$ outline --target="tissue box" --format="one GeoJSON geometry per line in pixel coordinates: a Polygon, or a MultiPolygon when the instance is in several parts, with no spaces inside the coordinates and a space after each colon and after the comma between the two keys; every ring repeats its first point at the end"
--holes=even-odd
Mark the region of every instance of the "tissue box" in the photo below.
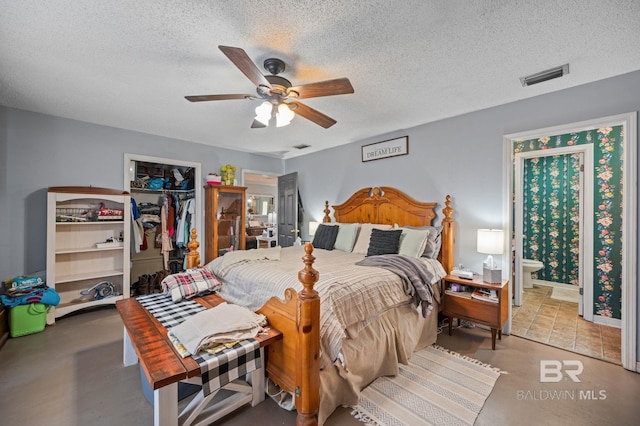
{"type": "Polygon", "coordinates": [[[483,270],[483,281],[487,283],[501,283],[502,279],[502,271],[499,269],[491,269],[484,267],[483,270]]]}

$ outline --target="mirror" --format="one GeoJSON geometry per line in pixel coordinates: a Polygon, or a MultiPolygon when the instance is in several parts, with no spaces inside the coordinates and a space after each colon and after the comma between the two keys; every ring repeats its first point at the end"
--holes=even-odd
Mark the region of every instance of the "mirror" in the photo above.
{"type": "Polygon", "coordinates": [[[247,216],[250,221],[258,221],[262,223],[267,223],[269,215],[271,215],[274,211],[274,201],[275,197],[271,195],[257,194],[247,194],[247,216]]]}

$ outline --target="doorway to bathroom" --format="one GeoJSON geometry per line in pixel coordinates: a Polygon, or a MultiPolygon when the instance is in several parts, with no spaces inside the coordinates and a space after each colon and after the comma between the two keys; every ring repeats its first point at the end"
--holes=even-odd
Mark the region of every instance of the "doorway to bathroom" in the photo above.
{"type": "Polygon", "coordinates": [[[577,303],[579,314],[589,321],[593,320],[592,310],[583,310],[583,301],[593,299],[593,233],[587,231],[593,228],[593,186],[584,183],[593,181],[593,168],[584,165],[593,163],[593,146],[589,144],[520,152],[515,155],[515,252],[523,254],[515,259],[514,305],[522,306],[524,288],[531,288],[532,284],[551,287],[554,298],[577,303]],[[535,262],[540,266],[531,268],[535,262]]]}
{"type": "MultiPolygon", "coordinates": [[[[619,363],[628,370],[637,371],[637,223],[637,196],[635,183],[637,175],[637,113],[633,113],[508,135],[504,136],[505,213],[508,221],[505,232],[511,235],[512,272],[510,285],[514,302],[510,309],[510,320],[503,331],[514,334],[526,333],[533,340],[579,352],[577,336],[583,333],[587,340],[598,340],[601,345],[597,352],[585,354],[619,363]],[[579,316],[577,304],[571,321],[560,305],[569,303],[557,295],[552,298],[553,288],[535,285],[533,289],[523,289],[523,259],[533,255],[531,251],[526,254],[523,240],[533,238],[524,227],[525,214],[538,214],[537,210],[526,205],[523,199],[525,167],[543,160],[549,162],[574,162],[585,165],[578,175],[583,182],[569,185],[582,187],[580,200],[566,224],[570,229],[572,220],[577,220],[578,246],[563,253],[564,258],[539,259],[553,268],[563,265],[574,256],[578,256],[577,274],[568,278],[569,283],[583,283],[583,316],[579,316]],[[604,355],[605,350],[615,351],[615,345],[604,350],[604,344],[613,343],[619,348],[617,353],[604,355]],[[559,340],[567,340],[571,334],[574,340],[571,345],[562,346],[559,340]],[[517,317],[526,317],[526,324],[516,321],[517,317]],[[543,340],[534,339],[533,334],[545,335],[543,340]],[[553,324],[556,329],[545,324],[545,320],[553,324]],[[572,331],[569,324],[575,324],[572,331]]],[[[565,240],[573,240],[574,236],[562,233],[554,228],[561,219],[550,215],[553,226],[539,230],[544,237],[538,244],[565,244],[565,240]]],[[[541,205],[549,202],[543,191],[562,191],[552,185],[544,189],[535,185],[526,189],[530,193],[537,191],[541,205]]]]}
{"type": "Polygon", "coordinates": [[[588,232],[593,226],[593,185],[586,184],[593,181],[593,168],[584,165],[593,163],[593,144],[520,152],[515,155],[516,194],[515,199],[515,236],[522,236],[516,239],[516,253],[522,253],[519,271],[522,285],[516,287],[512,320],[512,334],[574,352],[619,364],[621,359],[621,340],[619,328],[593,323],[593,310],[583,308],[583,300],[593,300],[593,232],[588,232]]]}

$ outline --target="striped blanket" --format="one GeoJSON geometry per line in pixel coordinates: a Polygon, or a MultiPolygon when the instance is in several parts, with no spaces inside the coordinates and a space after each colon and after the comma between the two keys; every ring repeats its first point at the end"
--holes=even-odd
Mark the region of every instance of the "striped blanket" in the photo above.
{"type": "MultiPolygon", "coordinates": [[[[358,330],[354,325],[364,323],[386,311],[395,307],[411,303],[412,297],[405,293],[402,280],[394,273],[381,268],[357,266],[357,262],[363,259],[364,255],[336,250],[330,251],[315,248],[313,254],[316,259],[313,266],[319,273],[319,279],[314,288],[318,291],[321,301],[320,325],[322,358],[321,365],[324,369],[330,365],[338,358],[343,340],[349,336],[346,330],[358,330]]],[[[238,263],[230,267],[223,260],[226,255],[216,259],[205,266],[223,283],[219,293],[228,302],[248,307],[252,311],[259,310],[272,296],[283,297],[286,289],[291,288],[298,291],[303,288],[296,275],[304,266],[301,259],[304,255],[304,246],[293,246],[280,249],[280,260],[248,262],[238,263]]],[[[435,260],[423,258],[421,260],[433,276],[433,283],[444,277],[445,273],[441,264],[435,260]]],[[[260,249],[251,251],[267,251],[276,249],[260,249]]]]}

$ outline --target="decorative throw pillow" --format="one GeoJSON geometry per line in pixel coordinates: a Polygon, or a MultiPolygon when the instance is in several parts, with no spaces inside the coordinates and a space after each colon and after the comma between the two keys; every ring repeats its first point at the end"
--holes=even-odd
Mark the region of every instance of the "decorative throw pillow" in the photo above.
{"type": "Polygon", "coordinates": [[[406,226],[405,228],[411,229],[428,230],[429,232],[429,236],[426,243],[424,251],[421,257],[436,259],[440,251],[441,247],[441,234],[443,226],[406,226]]]}
{"type": "Polygon", "coordinates": [[[214,275],[208,270],[204,268],[197,268],[178,273],[169,275],[163,279],[162,284],[163,292],[171,295],[173,301],[177,302],[183,299],[188,299],[203,293],[210,292],[218,290],[221,285],[214,275]]]}
{"type": "Polygon", "coordinates": [[[360,226],[361,225],[357,223],[349,224],[342,224],[342,223],[338,225],[339,229],[335,243],[334,247],[336,250],[340,250],[348,252],[352,252],[360,226]]]}
{"type": "Polygon", "coordinates": [[[437,226],[435,227],[429,227],[429,237],[422,256],[428,258],[435,259],[438,257],[441,247],[441,234],[443,227],[441,226],[437,226]]]}
{"type": "Polygon", "coordinates": [[[320,224],[317,229],[312,243],[314,248],[329,250],[333,250],[339,229],[339,227],[334,225],[320,224]]]}
{"type": "Polygon", "coordinates": [[[398,253],[401,254],[417,258],[422,256],[430,233],[429,230],[420,230],[404,228],[401,228],[402,232],[398,253]]]}
{"type": "Polygon", "coordinates": [[[372,229],[369,246],[367,252],[367,256],[381,255],[386,254],[398,254],[399,242],[402,231],[401,229],[393,230],[388,230],[372,229]]]}
{"type": "Polygon", "coordinates": [[[392,225],[376,224],[372,224],[369,223],[365,224],[361,224],[359,233],[357,237],[356,242],[352,250],[353,253],[357,253],[367,255],[372,229],[376,229],[387,230],[392,228],[392,225]]]}

